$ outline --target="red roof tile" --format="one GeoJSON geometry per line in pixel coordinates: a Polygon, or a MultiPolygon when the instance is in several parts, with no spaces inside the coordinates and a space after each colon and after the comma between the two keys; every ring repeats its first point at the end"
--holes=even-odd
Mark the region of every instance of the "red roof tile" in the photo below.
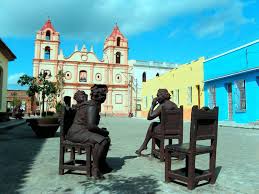
{"type": "Polygon", "coordinates": [[[48,28],[52,29],[54,32],[55,30],[49,18],[47,21],[41,29],[41,31],[42,31],[48,28]]]}

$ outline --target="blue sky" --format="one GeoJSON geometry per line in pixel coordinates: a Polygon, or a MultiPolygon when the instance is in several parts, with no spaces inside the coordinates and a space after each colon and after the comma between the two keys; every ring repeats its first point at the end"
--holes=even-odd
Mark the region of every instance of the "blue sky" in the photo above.
{"type": "Polygon", "coordinates": [[[16,88],[16,83],[19,76],[25,73],[32,76],[32,61],[34,53],[34,41],[36,33],[44,24],[47,20],[49,16],[55,29],[60,33],[61,41],[61,47],[66,57],[73,52],[76,43],[80,50],[84,43],[89,50],[92,44],[97,57],[102,60],[102,52],[104,40],[111,32],[116,21],[122,33],[128,38],[129,48],[129,59],[161,61],[177,63],[178,64],[187,63],[202,56],[208,58],[255,40],[259,38],[259,4],[258,0],[183,0],[130,0],[126,1],[118,0],[97,0],[93,1],[81,0],[66,1],[62,0],[26,0],[22,1],[18,0],[0,0],[0,36],[17,57],[15,61],[9,63],[8,74],[8,89],[16,88]]]}

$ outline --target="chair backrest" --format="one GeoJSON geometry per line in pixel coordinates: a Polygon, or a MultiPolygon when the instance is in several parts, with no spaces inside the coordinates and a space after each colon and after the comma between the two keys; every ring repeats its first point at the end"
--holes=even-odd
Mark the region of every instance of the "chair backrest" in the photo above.
{"type": "Polygon", "coordinates": [[[162,107],[161,117],[161,121],[162,131],[164,134],[165,135],[182,135],[183,133],[183,106],[178,107],[180,108],[176,108],[172,110],[167,110],[163,108],[162,107]]]}
{"type": "Polygon", "coordinates": [[[192,109],[191,117],[190,134],[190,143],[191,145],[195,145],[197,140],[205,140],[209,139],[217,141],[218,121],[218,107],[214,107],[213,109],[209,109],[208,107],[204,107],[200,109],[199,110],[198,106],[193,106],[192,109]]]}
{"type": "Polygon", "coordinates": [[[62,110],[60,125],[60,140],[63,141],[64,141],[69,128],[70,128],[73,122],[75,115],[75,111],[71,110],[73,109],[68,109],[64,106],[63,105],[62,110]]]}

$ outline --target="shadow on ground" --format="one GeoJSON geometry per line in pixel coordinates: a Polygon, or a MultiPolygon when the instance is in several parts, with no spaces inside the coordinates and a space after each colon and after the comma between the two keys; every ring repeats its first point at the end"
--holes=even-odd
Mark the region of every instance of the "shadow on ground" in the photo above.
{"type": "MultiPolygon", "coordinates": [[[[217,179],[222,168],[222,166],[219,166],[215,168],[215,172],[216,180],[217,182],[217,179]]],[[[197,184],[199,185],[196,185],[196,188],[201,187],[205,185],[211,184],[207,181],[201,181],[197,184]]],[[[183,183],[177,180],[174,180],[172,181],[171,182],[187,187],[187,183],[183,183]]]]}
{"type": "Polygon", "coordinates": [[[113,168],[113,172],[115,172],[121,169],[123,165],[124,165],[126,160],[133,159],[137,157],[138,156],[125,156],[121,158],[119,157],[108,157],[107,159],[107,163],[113,168]]]}
{"type": "Polygon", "coordinates": [[[84,187],[85,193],[90,190],[94,188],[99,191],[97,191],[92,194],[96,194],[101,192],[104,191],[108,193],[125,193],[123,194],[130,193],[138,194],[151,193],[155,193],[161,191],[159,188],[159,184],[157,180],[151,176],[126,177],[125,176],[115,175],[107,175],[105,180],[101,181],[93,180],[88,180],[80,182],[79,183],[84,187]]]}
{"type": "Polygon", "coordinates": [[[37,155],[40,151],[45,140],[46,139],[41,139],[37,138],[30,127],[25,124],[14,128],[10,130],[1,130],[0,137],[0,148],[1,146],[0,153],[1,157],[0,164],[1,173],[0,174],[0,193],[10,194],[19,193],[29,174],[31,168],[37,155]]]}

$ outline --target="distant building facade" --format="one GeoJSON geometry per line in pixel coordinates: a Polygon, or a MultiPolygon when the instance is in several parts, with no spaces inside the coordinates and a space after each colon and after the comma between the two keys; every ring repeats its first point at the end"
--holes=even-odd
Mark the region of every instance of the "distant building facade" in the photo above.
{"type": "Polygon", "coordinates": [[[191,120],[191,109],[193,105],[197,105],[200,107],[204,106],[204,94],[203,90],[204,86],[203,84],[204,78],[203,67],[204,57],[200,58],[187,64],[178,65],[177,67],[173,68],[169,71],[160,76],[147,81],[142,83],[142,116],[146,117],[150,108],[153,98],[155,98],[159,88],[166,88],[170,92],[171,96],[170,100],[177,104],[178,106],[183,105],[184,111],[184,120],[191,120]]]}
{"type": "Polygon", "coordinates": [[[24,112],[25,113],[32,113],[32,109],[31,98],[29,97],[28,96],[25,90],[8,90],[7,95],[7,109],[11,111],[14,107],[17,100],[19,100],[21,104],[21,108],[24,112]]]}
{"type": "Polygon", "coordinates": [[[62,95],[63,97],[67,96],[71,98],[71,104],[76,102],[73,99],[74,93],[78,90],[83,90],[90,96],[90,88],[95,84],[106,84],[108,87],[108,92],[106,101],[102,106],[102,113],[116,115],[127,115],[130,111],[130,104],[129,91],[130,89],[128,76],[129,72],[128,55],[128,42],[127,40],[120,31],[117,25],[114,28],[111,34],[104,42],[103,59],[99,60],[96,56],[92,46],[89,51],[84,45],[80,51],[76,47],[74,52],[68,57],[65,57],[60,47],[60,35],[53,27],[49,19],[42,28],[36,33],[35,48],[35,52],[33,62],[33,76],[37,77],[40,73],[44,71],[48,73],[47,79],[54,82],[56,81],[55,74],[56,76],[60,69],[65,75],[65,79],[64,90],[62,95]]]}
{"type": "Polygon", "coordinates": [[[259,120],[259,45],[259,40],[257,40],[226,52],[217,56],[207,59],[204,63],[204,82],[205,100],[205,104],[210,107],[219,106],[219,120],[224,121],[234,121],[240,123],[254,122],[259,120]]]}
{"type": "Polygon", "coordinates": [[[141,116],[141,112],[143,108],[142,105],[142,96],[141,98],[142,90],[142,83],[144,83],[149,80],[160,76],[177,66],[178,65],[174,63],[164,62],[151,61],[135,60],[129,60],[130,70],[132,77],[132,89],[133,87],[132,94],[132,112],[137,116],[141,116]]]}
{"type": "Polygon", "coordinates": [[[8,62],[16,59],[16,57],[13,53],[4,42],[0,39],[0,112],[6,112],[6,107],[7,89],[8,71],[8,62]]]}

